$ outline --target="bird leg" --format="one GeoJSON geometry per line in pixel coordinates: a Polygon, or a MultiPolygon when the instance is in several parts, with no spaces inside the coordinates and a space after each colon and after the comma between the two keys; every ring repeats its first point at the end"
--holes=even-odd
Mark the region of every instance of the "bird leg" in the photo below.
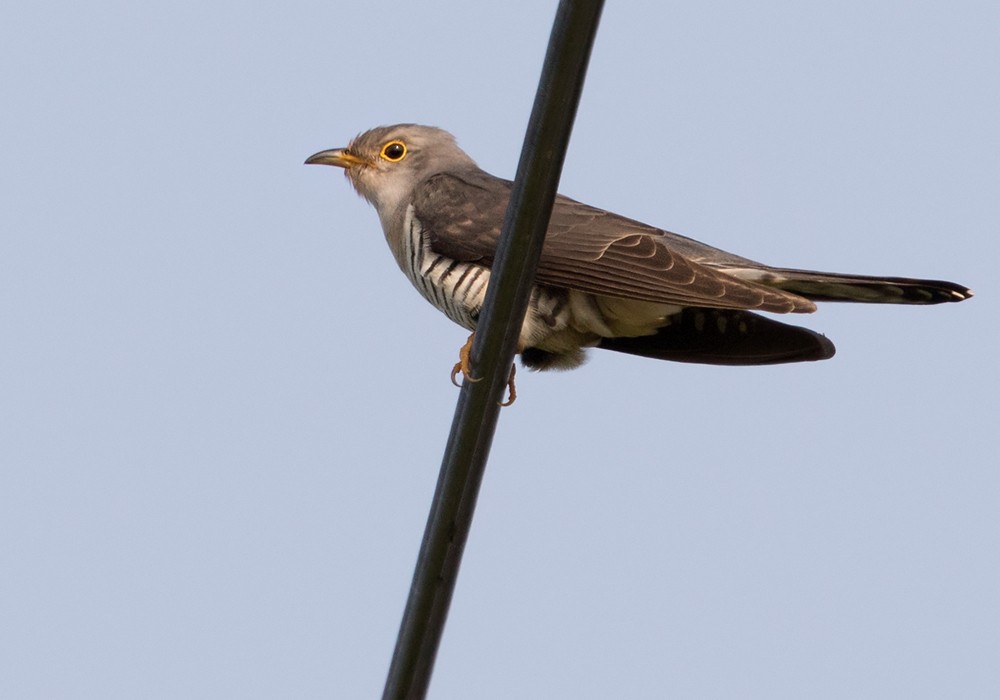
{"type": "Polygon", "coordinates": [[[516,365],[512,363],[507,383],[508,393],[508,399],[500,404],[503,407],[507,407],[513,404],[517,398],[517,394],[515,384],[515,375],[516,365]]]}
{"type": "MultiPolygon", "coordinates": [[[[453,367],[451,373],[451,381],[456,386],[460,386],[456,379],[459,374],[463,375],[463,380],[474,382],[478,382],[482,378],[474,378],[471,374],[471,363],[470,356],[475,333],[472,333],[459,351],[459,361],[453,367]]],[[[517,395],[515,381],[516,366],[512,364],[507,382],[508,396],[506,401],[501,402],[501,406],[506,407],[512,405],[516,399],[517,395]]]]}
{"type": "Polygon", "coordinates": [[[460,372],[465,380],[472,382],[480,381],[481,378],[473,378],[471,372],[470,355],[475,334],[474,332],[468,336],[466,343],[459,349],[459,360],[452,369],[451,374],[451,381],[457,388],[461,385],[455,380],[460,372]]]}

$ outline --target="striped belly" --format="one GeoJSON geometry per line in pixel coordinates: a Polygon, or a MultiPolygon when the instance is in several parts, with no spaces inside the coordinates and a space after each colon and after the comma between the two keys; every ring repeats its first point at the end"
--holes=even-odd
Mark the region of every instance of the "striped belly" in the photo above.
{"type": "Polygon", "coordinates": [[[489,269],[478,264],[458,262],[434,252],[419,220],[413,216],[412,207],[407,210],[404,225],[405,233],[399,263],[405,274],[421,295],[453,321],[469,330],[475,330],[490,274],[489,269]]]}
{"type": "MultiPolygon", "coordinates": [[[[546,356],[543,360],[537,351],[531,358],[521,355],[526,365],[538,369],[575,367],[583,361],[583,348],[595,345],[601,337],[614,335],[604,316],[599,298],[585,293],[545,286],[536,286],[532,292],[518,341],[519,349],[534,348],[546,356]]],[[[399,266],[420,294],[453,321],[471,331],[476,329],[490,275],[490,269],[479,264],[459,262],[434,252],[420,222],[409,206],[404,219],[404,235],[399,248],[392,248],[399,266]]]]}

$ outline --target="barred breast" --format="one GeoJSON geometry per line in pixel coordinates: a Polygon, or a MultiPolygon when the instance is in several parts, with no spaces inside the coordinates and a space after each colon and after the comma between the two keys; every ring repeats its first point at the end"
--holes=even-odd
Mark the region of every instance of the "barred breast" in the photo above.
{"type": "Polygon", "coordinates": [[[456,323],[471,331],[475,329],[491,271],[484,266],[456,261],[434,252],[420,222],[413,214],[413,207],[409,206],[404,221],[404,235],[398,261],[404,273],[423,297],[456,323]]]}
{"type": "MultiPolygon", "coordinates": [[[[525,365],[535,369],[567,369],[580,365],[584,359],[583,349],[597,344],[602,337],[612,337],[618,334],[645,335],[664,324],[668,309],[662,305],[632,300],[613,299],[545,285],[533,289],[519,339],[519,350],[525,365]],[[642,323],[624,324],[625,306],[643,318],[642,323]]],[[[405,212],[401,245],[392,249],[401,269],[421,295],[454,322],[471,331],[476,329],[490,275],[489,268],[473,263],[460,262],[435,252],[411,205],[405,212]]]]}

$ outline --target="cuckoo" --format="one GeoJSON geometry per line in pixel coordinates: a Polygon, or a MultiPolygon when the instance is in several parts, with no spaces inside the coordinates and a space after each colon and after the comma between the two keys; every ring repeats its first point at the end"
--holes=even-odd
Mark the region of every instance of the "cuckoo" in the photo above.
{"type": "MultiPolygon", "coordinates": [[[[760,365],[829,359],[835,347],[824,335],[759,314],[812,313],[818,301],[911,304],[932,304],[962,301],[973,295],[965,286],[945,281],[832,273],[770,266],[560,195],[555,201],[532,293],[516,346],[523,365],[531,369],[568,369],[581,365],[587,348],[601,348],[657,359],[719,365],[760,365]]],[[[454,321],[474,334],[513,183],[482,171],[446,131],[428,126],[401,124],[370,129],[354,138],[347,147],[321,151],[309,157],[305,163],[341,166],[352,186],[376,209],[391,253],[407,278],[427,300],[454,321]]],[[[469,361],[470,335],[451,374],[472,380],[469,361]]],[[[509,404],[515,398],[512,367],[509,404]]]]}

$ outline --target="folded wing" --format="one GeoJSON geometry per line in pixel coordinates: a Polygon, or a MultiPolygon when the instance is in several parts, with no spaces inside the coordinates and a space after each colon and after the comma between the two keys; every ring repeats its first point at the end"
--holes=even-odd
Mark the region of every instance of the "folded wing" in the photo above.
{"type": "MultiPolygon", "coordinates": [[[[795,292],[741,278],[697,261],[685,252],[713,249],[682,237],[676,238],[689,245],[668,246],[672,234],[583,204],[561,196],[555,203],[536,278],[538,283],[603,295],[675,305],[728,309],[749,309],[781,313],[814,311],[815,304],[795,292]]],[[[420,184],[414,191],[415,214],[429,233],[433,251],[455,260],[492,266],[503,216],[511,193],[511,183],[478,170],[457,174],[437,174],[420,184]]],[[[735,265],[753,262],[719,251],[721,257],[735,265]]]]}

